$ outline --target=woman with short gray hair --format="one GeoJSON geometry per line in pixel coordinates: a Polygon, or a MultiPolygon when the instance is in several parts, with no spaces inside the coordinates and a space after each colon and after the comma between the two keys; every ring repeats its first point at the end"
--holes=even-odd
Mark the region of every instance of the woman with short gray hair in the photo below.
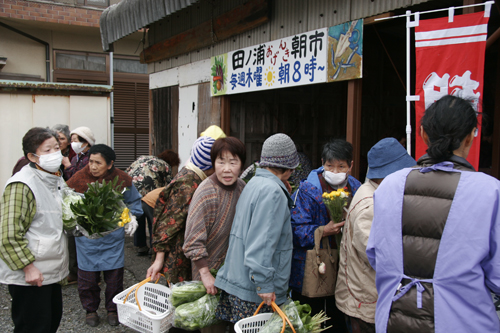
{"type": "Polygon", "coordinates": [[[56,132],[58,139],[62,155],[64,156],[63,161],[63,165],[71,165],[71,160],[76,154],[71,147],[70,142],[71,137],[70,136],[70,131],[68,126],[63,124],[56,124],[51,129],[56,132]]]}

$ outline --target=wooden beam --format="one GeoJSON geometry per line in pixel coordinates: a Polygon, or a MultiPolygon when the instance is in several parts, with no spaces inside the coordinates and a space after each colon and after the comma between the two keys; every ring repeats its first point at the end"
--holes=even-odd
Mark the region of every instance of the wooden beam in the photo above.
{"type": "Polygon", "coordinates": [[[141,63],[149,63],[166,59],[193,51],[216,43],[255,28],[269,21],[269,9],[268,0],[251,0],[223,14],[212,20],[204,22],[197,26],[151,46],[144,50],[140,55],[141,63]]]}
{"type": "Polygon", "coordinates": [[[359,177],[361,130],[361,117],[362,95],[362,79],[348,80],[348,89],[347,112],[347,117],[346,140],[352,144],[353,148],[353,167],[351,171],[351,175],[358,179],[359,177]]]}
{"type": "Polygon", "coordinates": [[[392,12],[388,12],[382,14],[364,18],[363,22],[364,26],[382,22],[384,21],[375,21],[378,19],[391,17],[395,14],[392,12]]]}

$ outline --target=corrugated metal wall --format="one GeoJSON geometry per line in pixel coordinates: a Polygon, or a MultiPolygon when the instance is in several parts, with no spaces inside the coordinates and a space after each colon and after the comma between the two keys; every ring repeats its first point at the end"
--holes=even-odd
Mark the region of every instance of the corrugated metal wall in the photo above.
{"type": "MultiPolygon", "coordinates": [[[[148,66],[149,74],[210,58],[212,56],[222,54],[233,50],[263,43],[273,40],[320,28],[332,26],[356,19],[373,16],[399,8],[404,8],[432,0],[269,0],[272,7],[270,22],[250,31],[229,39],[215,43],[212,47],[207,47],[170,59],[156,62],[148,66]]],[[[153,23],[149,31],[149,41],[150,45],[175,35],[243,4],[246,0],[229,0],[207,1],[202,0],[197,3],[157,22],[153,23]]]]}

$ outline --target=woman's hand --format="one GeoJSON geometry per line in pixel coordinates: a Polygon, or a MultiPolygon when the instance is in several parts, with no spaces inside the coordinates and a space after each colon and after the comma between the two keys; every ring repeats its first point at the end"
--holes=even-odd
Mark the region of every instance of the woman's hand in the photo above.
{"type": "Polygon", "coordinates": [[[270,306],[272,302],[274,302],[276,299],[275,292],[271,292],[273,293],[268,293],[258,294],[258,296],[262,298],[266,305],[270,306]]]}
{"type": "Polygon", "coordinates": [[[35,267],[33,263],[30,264],[23,268],[23,270],[25,274],[25,281],[29,284],[35,286],[41,287],[43,283],[44,279],[43,275],[38,268],[35,267]]]}
{"type": "Polygon", "coordinates": [[[151,277],[151,280],[154,281],[160,278],[160,274],[163,268],[164,264],[164,260],[165,252],[156,252],[156,257],[154,262],[147,271],[147,275],[146,278],[151,277]]]}
{"type": "Polygon", "coordinates": [[[63,157],[62,164],[63,164],[65,168],[67,168],[71,166],[71,163],[68,157],[63,157]]]}
{"type": "Polygon", "coordinates": [[[203,268],[199,270],[201,277],[202,282],[206,289],[208,294],[214,295],[217,293],[217,289],[214,285],[215,281],[215,279],[212,275],[208,269],[208,267],[203,267],[203,268]]]}
{"type": "Polygon", "coordinates": [[[323,237],[331,236],[332,235],[339,234],[341,231],[342,226],[344,226],[345,222],[346,221],[343,221],[339,223],[335,223],[332,221],[330,221],[324,228],[323,233],[323,237]]]}

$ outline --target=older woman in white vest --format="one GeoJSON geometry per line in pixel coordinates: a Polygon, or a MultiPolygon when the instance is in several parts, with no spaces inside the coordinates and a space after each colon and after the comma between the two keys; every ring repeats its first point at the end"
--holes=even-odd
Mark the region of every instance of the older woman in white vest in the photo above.
{"type": "Polygon", "coordinates": [[[68,275],[67,239],[63,232],[61,197],[60,190],[65,185],[60,168],[62,157],[55,132],[44,128],[31,128],[23,138],[23,152],[30,163],[8,180],[0,204],[0,283],[7,284],[12,298],[12,317],[15,327],[14,332],[56,332],[62,316],[62,295],[60,282],[68,275]]]}

